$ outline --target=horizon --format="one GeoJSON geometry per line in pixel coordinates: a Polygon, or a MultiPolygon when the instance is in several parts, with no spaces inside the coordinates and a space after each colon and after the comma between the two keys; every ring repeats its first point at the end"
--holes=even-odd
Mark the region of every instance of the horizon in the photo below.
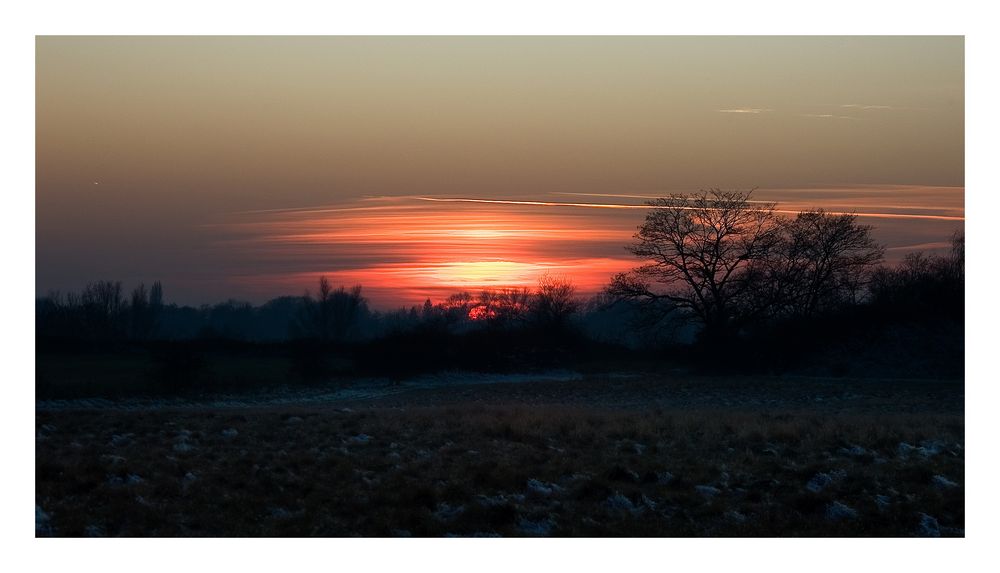
{"type": "Polygon", "coordinates": [[[859,214],[861,224],[871,224],[891,263],[916,250],[939,251],[954,231],[964,228],[964,40],[960,37],[879,37],[523,38],[41,37],[37,38],[36,297],[106,279],[131,284],[161,280],[169,301],[197,305],[234,298],[258,304],[277,296],[301,294],[325,274],[336,285],[362,284],[373,308],[392,309],[483,287],[533,286],[542,273],[570,278],[583,296],[599,291],[614,274],[639,264],[624,251],[642,217],[645,198],[712,187],[757,189],[756,200],[776,200],[783,214],[816,207],[859,214]]]}

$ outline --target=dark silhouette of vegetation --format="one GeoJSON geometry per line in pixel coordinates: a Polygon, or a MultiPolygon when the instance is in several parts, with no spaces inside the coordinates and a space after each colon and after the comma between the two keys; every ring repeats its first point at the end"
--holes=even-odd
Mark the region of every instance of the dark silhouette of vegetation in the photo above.
{"type": "Polygon", "coordinates": [[[584,301],[569,280],[543,275],[535,289],[511,288],[455,293],[442,300],[389,311],[371,310],[360,286],[335,288],[322,277],[315,293],[277,298],[258,306],[236,300],[196,308],[165,303],[160,282],[126,291],[120,282],[99,280],[77,293],[53,293],[36,301],[37,389],[40,396],[178,393],[332,381],[362,376],[397,379],[446,370],[517,372],[556,368],[595,371],[680,368],[695,372],[796,373],[809,375],[954,378],[964,374],[964,238],[957,234],[947,255],[910,254],[900,264],[880,265],[883,250],[853,215],[810,211],[791,217],[776,216],[772,204],[753,202],[749,193],[716,191],[655,201],[630,250],[648,261],[632,272],[615,276],[607,290],[584,301]]]}
{"type": "Polygon", "coordinates": [[[673,312],[698,323],[702,340],[709,345],[727,344],[753,324],[780,317],[807,317],[836,309],[840,305],[856,303],[872,269],[882,260],[883,249],[870,236],[871,227],[859,225],[854,214],[829,214],[821,210],[800,213],[793,219],[777,216],[773,204],[753,201],[751,192],[710,190],[691,196],[677,195],[648,202],[651,208],[635,236],[636,242],[627,249],[646,263],[629,272],[614,276],[607,292],[616,299],[641,301],[654,322],[673,312]]]}
{"type": "Polygon", "coordinates": [[[533,320],[538,328],[555,333],[561,333],[571,326],[571,318],[579,311],[580,303],[575,296],[576,289],[570,281],[556,278],[546,274],[540,278],[537,292],[534,298],[531,310],[533,320]]]}
{"type": "Polygon", "coordinates": [[[929,256],[921,252],[908,254],[898,267],[879,267],[872,275],[869,291],[872,304],[882,312],[896,320],[921,321],[946,319],[964,323],[964,235],[957,234],[952,237],[951,251],[945,256],[929,256]]]}
{"type": "Polygon", "coordinates": [[[326,277],[322,276],[319,280],[319,286],[315,299],[308,292],[303,298],[300,316],[296,322],[297,334],[304,338],[314,338],[326,342],[330,341],[341,342],[353,335],[362,314],[367,313],[367,302],[361,294],[362,290],[361,284],[348,289],[342,286],[334,290],[326,277]]]}

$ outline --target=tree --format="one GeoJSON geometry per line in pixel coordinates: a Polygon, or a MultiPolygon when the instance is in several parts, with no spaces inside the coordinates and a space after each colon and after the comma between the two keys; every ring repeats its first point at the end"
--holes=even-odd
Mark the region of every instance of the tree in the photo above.
{"type": "Polygon", "coordinates": [[[503,329],[509,328],[526,319],[531,301],[531,293],[529,289],[510,287],[496,290],[490,289],[483,290],[480,294],[478,304],[469,310],[469,317],[474,320],[479,320],[489,327],[503,329]]]}
{"type": "Polygon", "coordinates": [[[367,302],[361,294],[362,289],[361,285],[356,285],[347,290],[343,285],[334,291],[326,277],[322,276],[319,280],[319,289],[315,300],[308,292],[303,298],[303,315],[299,320],[299,330],[303,335],[326,341],[345,341],[357,326],[363,314],[367,312],[367,302]]]}
{"type": "Polygon", "coordinates": [[[151,330],[150,319],[150,307],[149,294],[144,284],[140,283],[131,293],[129,310],[130,326],[130,338],[137,340],[145,339],[151,330]]]}
{"type": "Polygon", "coordinates": [[[118,281],[99,281],[87,285],[79,298],[79,304],[82,310],[84,327],[93,338],[100,339],[122,338],[126,333],[125,320],[126,303],[123,296],[122,283],[118,281]]]}
{"type": "Polygon", "coordinates": [[[942,318],[964,321],[964,235],[957,233],[952,238],[951,248],[947,255],[938,256],[917,252],[906,255],[900,264],[893,266],[882,266],[875,270],[868,286],[872,304],[883,311],[904,318],[908,321],[923,321],[942,318]]]}
{"type": "Polygon", "coordinates": [[[579,309],[579,303],[574,296],[576,290],[573,284],[567,280],[561,279],[545,274],[539,280],[537,292],[533,300],[532,309],[533,318],[537,326],[544,329],[561,330],[567,328],[570,317],[579,309]]]}
{"type": "Polygon", "coordinates": [[[782,239],[770,257],[772,274],[768,283],[775,312],[800,317],[809,317],[847,303],[855,303],[875,267],[883,258],[884,250],[871,235],[871,226],[857,224],[857,216],[853,214],[830,214],[820,210],[801,212],[793,218],[781,222],[782,239]]]}
{"type": "Polygon", "coordinates": [[[766,259],[782,238],[779,221],[774,212],[774,204],[752,201],[751,192],[711,190],[690,196],[676,195],[647,202],[650,209],[634,237],[636,241],[627,248],[632,254],[649,262],[628,272],[615,275],[608,290],[615,297],[648,302],[650,311],[663,314],[678,310],[694,318],[703,325],[702,334],[708,339],[724,338],[734,334],[742,324],[762,311],[761,302],[754,296],[758,282],[766,275],[766,259]]]}

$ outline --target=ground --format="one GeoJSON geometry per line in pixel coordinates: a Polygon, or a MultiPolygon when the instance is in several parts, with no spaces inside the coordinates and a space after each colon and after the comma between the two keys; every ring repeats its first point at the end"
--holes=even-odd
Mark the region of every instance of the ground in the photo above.
{"type": "Polygon", "coordinates": [[[39,401],[36,412],[36,534],[62,536],[964,536],[964,388],[961,381],[871,380],[730,377],[714,378],[675,374],[579,375],[561,372],[507,377],[457,374],[393,383],[370,380],[317,388],[189,399],[39,401]]]}

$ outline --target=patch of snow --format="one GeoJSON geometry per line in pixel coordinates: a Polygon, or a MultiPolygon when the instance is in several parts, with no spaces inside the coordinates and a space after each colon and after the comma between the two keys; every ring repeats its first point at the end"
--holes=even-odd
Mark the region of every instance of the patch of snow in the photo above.
{"type": "Polygon", "coordinates": [[[940,537],[941,533],[941,529],[937,520],[933,517],[924,513],[919,513],[920,521],[918,527],[918,535],[925,537],[940,537]]]}
{"type": "Polygon", "coordinates": [[[286,422],[288,424],[298,424],[303,422],[302,418],[298,416],[292,416],[288,418],[287,417],[286,422]]]}
{"type": "Polygon", "coordinates": [[[552,530],[557,524],[549,517],[544,520],[530,520],[526,518],[521,518],[518,523],[517,528],[523,533],[530,536],[547,536],[551,534],[552,530]]]}
{"type": "Polygon", "coordinates": [[[355,436],[353,436],[347,439],[348,442],[358,444],[366,444],[371,441],[372,437],[366,434],[362,433],[355,436]]]}
{"type": "Polygon", "coordinates": [[[605,500],[605,505],[609,507],[610,509],[618,511],[623,511],[635,514],[642,510],[638,507],[630,500],[619,492],[616,492],[605,500]]]}
{"type": "Polygon", "coordinates": [[[129,485],[134,485],[139,484],[144,482],[143,478],[136,474],[128,474],[125,479],[125,483],[129,485]]]}
{"type": "Polygon", "coordinates": [[[848,519],[855,519],[859,516],[856,510],[838,501],[834,501],[827,506],[825,514],[827,519],[831,521],[838,521],[848,519]]]}
{"type": "Polygon", "coordinates": [[[866,449],[858,445],[852,445],[847,448],[841,448],[837,451],[843,455],[855,457],[867,456],[870,452],[866,449]]]}
{"type": "Polygon", "coordinates": [[[494,532],[472,532],[474,533],[467,534],[445,533],[443,537],[450,538],[499,538],[503,536],[498,533],[494,532]]]}
{"type": "Polygon", "coordinates": [[[820,472],[816,474],[806,483],[805,488],[814,493],[818,493],[835,482],[846,477],[846,473],[842,470],[836,470],[828,473],[824,472],[820,472]]]}
{"type": "Polygon", "coordinates": [[[934,475],[932,479],[932,483],[936,488],[943,489],[950,489],[954,488],[959,487],[959,484],[941,475],[934,475]]]}
{"type": "MultiPolygon", "coordinates": [[[[146,411],[155,410],[247,408],[265,406],[312,404],[357,400],[377,399],[417,389],[470,385],[541,382],[546,381],[572,381],[582,379],[582,375],[575,372],[558,370],[539,373],[517,374],[496,374],[465,372],[450,372],[413,378],[394,385],[386,379],[372,378],[355,380],[346,389],[341,382],[325,386],[298,390],[283,389],[227,394],[223,393],[207,398],[148,398],[36,400],[35,408],[39,411],[100,410],[129,411],[146,411]]],[[[299,416],[292,416],[285,421],[294,424],[303,421],[299,416]]],[[[345,414],[355,411],[346,407],[339,410],[345,414]]]]}
{"type": "Polygon", "coordinates": [[[666,471],[664,472],[656,472],[657,480],[656,484],[663,485],[667,485],[674,481],[676,477],[671,473],[666,471]]]}
{"type": "Polygon", "coordinates": [[[527,487],[530,492],[543,496],[548,496],[562,492],[562,488],[555,484],[534,479],[529,479],[527,483],[527,487]]]}
{"type": "Polygon", "coordinates": [[[747,521],[747,517],[743,514],[737,511],[733,510],[725,513],[724,516],[726,518],[737,523],[744,523],[747,521]]]}
{"type": "Polygon", "coordinates": [[[698,493],[707,498],[710,499],[721,493],[721,490],[715,487],[707,485],[696,485],[694,489],[698,493]]]}
{"type": "Polygon", "coordinates": [[[450,521],[465,512],[465,507],[461,505],[453,506],[447,503],[443,502],[438,504],[433,514],[435,518],[441,521],[450,521]]]}
{"type": "Polygon", "coordinates": [[[930,457],[941,453],[946,450],[946,444],[936,440],[925,440],[920,443],[920,447],[916,449],[920,455],[924,457],[930,457]]]}
{"type": "Polygon", "coordinates": [[[279,508],[274,508],[269,511],[270,517],[280,520],[284,520],[293,518],[298,516],[304,514],[304,511],[302,510],[291,511],[284,508],[277,507],[279,508]]]}
{"type": "Polygon", "coordinates": [[[36,536],[51,536],[53,533],[51,525],[51,516],[43,510],[39,505],[36,505],[35,512],[36,510],[36,536]]]}
{"type": "Polygon", "coordinates": [[[226,428],[221,431],[221,436],[228,438],[232,438],[238,436],[239,432],[234,428],[226,428]]]}
{"type": "Polygon", "coordinates": [[[183,453],[191,451],[194,449],[194,446],[185,441],[182,441],[174,444],[173,449],[178,452],[183,453]]]}
{"type": "Polygon", "coordinates": [[[884,495],[880,494],[874,496],[874,500],[879,510],[884,510],[888,508],[891,503],[891,497],[884,495]]]}
{"type": "Polygon", "coordinates": [[[107,536],[103,528],[93,524],[91,524],[85,527],[85,535],[88,537],[97,538],[107,536]]]}
{"type": "Polygon", "coordinates": [[[119,447],[127,444],[131,441],[135,434],[129,433],[124,434],[113,434],[109,442],[111,446],[115,447],[119,447]]]}
{"type": "Polygon", "coordinates": [[[496,507],[519,503],[523,503],[526,497],[522,494],[503,494],[501,493],[494,496],[478,495],[476,500],[481,504],[490,507],[496,507]]]}

